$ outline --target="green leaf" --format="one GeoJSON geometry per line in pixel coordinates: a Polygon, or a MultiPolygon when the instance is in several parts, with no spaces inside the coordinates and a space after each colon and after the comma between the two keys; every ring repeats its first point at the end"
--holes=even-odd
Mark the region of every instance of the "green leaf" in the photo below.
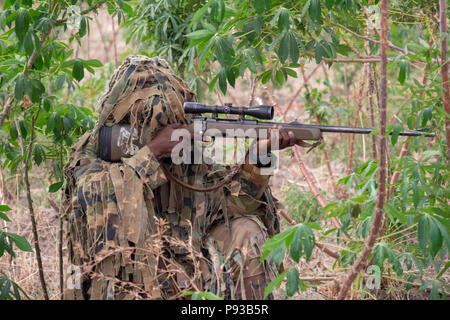
{"type": "Polygon", "coordinates": [[[50,184],[49,191],[49,192],[53,193],[59,190],[63,185],[64,181],[60,181],[60,182],[55,183],[51,185],[50,184]]]}
{"type": "Polygon", "coordinates": [[[439,229],[435,222],[431,219],[429,220],[430,230],[431,250],[431,254],[434,258],[439,251],[442,246],[443,240],[439,229]]]}
{"type": "Polygon", "coordinates": [[[247,61],[247,65],[250,71],[254,73],[257,73],[257,68],[255,63],[253,59],[250,54],[246,54],[247,61]]]}
{"type": "Polygon", "coordinates": [[[5,232],[4,234],[10,238],[16,245],[20,250],[28,252],[32,252],[33,251],[30,245],[27,240],[23,237],[13,233],[5,232]]]}
{"type": "Polygon", "coordinates": [[[29,26],[29,14],[27,10],[21,7],[17,13],[17,14],[15,22],[15,30],[16,34],[20,41],[25,37],[23,36],[27,33],[29,26]]]}
{"type": "Polygon", "coordinates": [[[72,76],[78,81],[80,81],[84,76],[84,67],[82,61],[78,59],[75,59],[74,64],[72,70],[72,76]]]}
{"type": "Polygon", "coordinates": [[[222,68],[218,75],[219,77],[219,87],[223,94],[226,94],[227,89],[227,85],[226,74],[225,69],[222,68]]]}
{"type": "Polygon", "coordinates": [[[283,85],[285,79],[282,71],[281,70],[277,70],[276,73],[276,79],[278,83],[280,86],[283,85]]]}
{"type": "MultiPolygon", "coordinates": [[[[6,214],[2,212],[0,212],[0,218],[8,222],[10,222],[10,220],[6,214]]],[[[1,257],[1,253],[0,255],[1,257]]]]}
{"type": "Polygon", "coordinates": [[[284,63],[288,56],[289,50],[289,38],[288,34],[285,34],[281,40],[279,48],[277,53],[279,58],[282,63],[284,63]]]}
{"type": "Polygon", "coordinates": [[[447,261],[444,267],[439,273],[436,277],[436,279],[438,279],[449,269],[450,265],[450,261],[447,261]]]}
{"type": "MultiPolygon", "coordinates": [[[[182,297],[188,296],[192,295],[192,296],[196,295],[196,297],[203,298],[207,300],[224,300],[224,298],[216,296],[216,295],[210,292],[202,292],[186,291],[181,294],[182,297]]],[[[198,300],[200,300],[199,298],[198,300]]]]}
{"type": "Polygon", "coordinates": [[[286,293],[288,297],[290,297],[295,294],[298,290],[299,280],[299,275],[298,270],[294,267],[292,267],[287,274],[286,279],[286,293]]]}
{"type": "Polygon", "coordinates": [[[84,16],[82,16],[80,22],[79,31],[78,29],[78,34],[80,38],[84,37],[86,34],[87,25],[86,21],[86,17],[84,16]]]}
{"type": "Polygon", "coordinates": [[[321,20],[321,7],[320,0],[311,0],[311,2],[309,8],[309,14],[312,20],[318,22],[322,21],[321,20]]]}
{"type": "Polygon", "coordinates": [[[274,287],[279,288],[287,272],[287,269],[280,274],[273,280],[269,283],[265,289],[264,295],[264,299],[266,299],[268,295],[272,293],[274,289],[274,287]]]}
{"type": "Polygon", "coordinates": [[[297,263],[298,263],[301,256],[303,254],[302,249],[302,229],[297,227],[294,237],[290,246],[290,255],[293,260],[297,263]]]}
{"type": "Polygon", "coordinates": [[[279,11],[278,14],[278,21],[277,25],[280,32],[289,29],[290,25],[289,17],[290,13],[288,9],[282,7],[279,11]]]}
{"type": "Polygon", "coordinates": [[[322,57],[326,55],[325,49],[324,49],[322,45],[318,42],[315,49],[315,60],[318,65],[322,60],[322,57]]]}
{"type": "Polygon", "coordinates": [[[100,60],[95,59],[91,59],[89,60],[85,60],[82,62],[86,65],[93,67],[98,68],[103,66],[102,62],[98,61],[100,60]]]}
{"type": "Polygon", "coordinates": [[[24,48],[27,55],[30,56],[32,55],[34,48],[33,40],[31,32],[28,32],[25,37],[24,42],[24,48]]]}
{"type": "Polygon", "coordinates": [[[205,14],[210,6],[211,2],[212,1],[208,1],[205,5],[203,5],[200,9],[196,11],[192,19],[192,23],[190,24],[195,24],[199,22],[200,20],[205,14]]]}
{"type": "Polygon", "coordinates": [[[214,34],[210,31],[205,29],[201,29],[188,34],[185,36],[193,40],[203,39],[207,39],[209,38],[214,34]]]}
{"type": "Polygon", "coordinates": [[[423,254],[426,255],[426,249],[429,237],[428,228],[427,223],[428,225],[428,220],[426,215],[425,215],[420,218],[418,225],[418,236],[419,246],[423,254]]]}
{"type": "Polygon", "coordinates": [[[7,205],[0,205],[0,212],[7,212],[13,210],[7,205]]]}
{"type": "Polygon", "coordinates": [[[19,102],[23,99],[24,94],[25,90],[25,78],[23,74],[20,74],[17,79],[15,86],[14,95],[16,100],[19,102]]]}
{"type": "Polygon", "coordinates": [[[398,140],[399,134],[402,130],[403,129],[400,123],[396,123],[393,129],[391,136],[391,141],[392,145],[394,145],[396,144],[398,140]]]}
{"type": "Polygon", "coordinates": [[[294,35],[290,33],[289,34],[289,44],[290,56],[292,63],[296,64],[298,62],[299,56],[299,51],[298,44],[294,35]]]}
{"type": "Polygon", "coordinates": [[[266,5],[265,1],[261,0],[252,0],[251,2],[254,9],[257,14],[261,14],[265,11],[266,7],[266,5]]]}
{"type": "Polygon", "coordinates": [[[43,148],[40,144],[36,143],[35,143],[33,147],[33,158],[37,165],[39,166],[46,158],[45,152],[43,148]]]}
{"type": "Polygon", "coordinates": [[[403,85],[405,81],[406,77],[409,73],[409,62],[406,60],[402,60],[402,61],[400,64],[400,69],[398,77],[399,82],[403,85]]]}

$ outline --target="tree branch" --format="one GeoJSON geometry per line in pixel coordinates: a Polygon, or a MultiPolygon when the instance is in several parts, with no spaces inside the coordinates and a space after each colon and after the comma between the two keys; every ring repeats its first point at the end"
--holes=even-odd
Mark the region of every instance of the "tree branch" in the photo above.
{"type": "Polygon", "coordinates": [[[388,27],[388,0],[381,0],[380,6],[381,16],[381,46],[380,55],[381,61],[380,92],[379,129],[379,166],[377,182],[378,186],[378,192],[374,217],[372,223],[369,235],[365,242],[363,250],[351,269],[348,273],[346,278],[343,282],[340,290],[337,299],[345,299],[347,293],[356,277],[366,262],[372,250],[376,240],[381,221],[386,193],[386,166],[385,162],[386,156],[386,116],[387,94],[387,79],[386,75],[387,69],[387,55],[388,43],[387,39],[388,27]]]}
{"type": "Polygon", "coordinates": [[[30,162],[34,140],[34,132],[36,117],[32,116],[30,137],[30,141],[27,150],[25,149],[24,140],[20,130],[17,130],[22,151],[22,154],[24,157],[26,152],[26,157],[23,161],[24,173],[24,179],[26,190],[27,199],[28,205],[32,226],[32,231],[33,235],[35,252],[39,271],[39,276],[45,300],[49,300],[49,297],[45,280],[42,261],[41,252],[39,243],[39,239],[37,229],[37,225],[34,210],[33,201],[31,195],[31,190],[28,173],[29,171],[28,163],[30,162]]]}

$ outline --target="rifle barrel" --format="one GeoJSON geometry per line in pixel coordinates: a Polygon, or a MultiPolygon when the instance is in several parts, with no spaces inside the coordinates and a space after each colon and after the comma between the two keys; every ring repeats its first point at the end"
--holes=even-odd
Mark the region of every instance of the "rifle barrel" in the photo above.
{"type": "MultiPolygon", "coordinates": [[[[324,132],[346,133],[365,134],[370,134],[375,129],[371,128],[360,128],[356,127],[336,126],[316,125],[296,123],[292,123],[288,124],[298,127],[307,128],[317,128],[324,132]]],[[[426,137],[434,137],[435,135],[431,133],[427,134],[428,129],[421,129],[417,130],[406,130],[398,133],[401,136],[420,136],[424,135],[426,137]]],[[[391,130],[390,135],[394,134],[391,130]]]]}

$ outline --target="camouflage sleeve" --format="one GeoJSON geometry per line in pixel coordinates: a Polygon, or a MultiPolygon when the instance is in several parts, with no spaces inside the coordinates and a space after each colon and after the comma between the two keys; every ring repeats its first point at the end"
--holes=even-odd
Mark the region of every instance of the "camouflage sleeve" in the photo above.
{"type": "Polygon", "coordinates": [[[128,166],[132,168],[140,178],[142,182],[147,184],[153,189],[155,189],[166,182],[168,181],[164,174],[159,162],[156,158],[151,151],[148,146],[143,146],[134,156],[127,158],[122,158],[123,164],[128,166]]]}

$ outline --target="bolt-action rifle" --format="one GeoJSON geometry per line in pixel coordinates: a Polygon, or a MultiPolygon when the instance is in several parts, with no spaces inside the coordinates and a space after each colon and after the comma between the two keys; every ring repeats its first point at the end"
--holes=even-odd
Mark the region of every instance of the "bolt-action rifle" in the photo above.
{"type": "MultiPolygon", "coordinates": [[[[202,137],[211,134],[216,135],[219,131],[223,136],[227,136],[227,130],[232,130],[232,136],[238,138],[244,138],[248,137],[248,129],[253,129],[257,136],[264,133],[264,137],[267,137],[267,131],[275,126],[280,127],[288,131],[292,131],[297,140],[315,141],[316,143],[309,145],[313,147],[318,145],[322,140],[322,133],[342,133],[369,134],[375,130],[372,128],[364,128],[341,126],[316,125],[299,123],[295,121],[288,123],[282,123],[256,120],[247,118],[248,116],[262,120],[272,120],[274,116],[274,110],[273,106],[265,105],[246,107],[233,107],[230,102],[224,105],[207,105],[195,102],[185,102],[183,106],[185,114],[194,114],[199,116],[193,117],[192,122],[187,129],[194,134],[198,134],[202,137]],[[220,114],[233,115],[239,115],[239,119],[226,119],[217,117],[220,114]],[[210,118],[202,116],[204,114],[212,114],[210,118]],[[199,128],[198,132],[194,132],[196,128],[199,128]]],[[[123,157],[130,156],[129,152],[130,132],[129,125],[115,125],[111,127],[105,126],[100,128],[99,135],[98,154],[101,159],[108,161],[118,161],[123,157]]],[[[142,136],[145,139],[138,139],[134,132],[131,141],[135,151],[149,142],[150,135],[147,126],[142,136]]],[[[428,128],[414,130],[407,130],[397,133],[401,136],[417,136],[434,137],[434,133],[430,133],[428,128]]]]}

